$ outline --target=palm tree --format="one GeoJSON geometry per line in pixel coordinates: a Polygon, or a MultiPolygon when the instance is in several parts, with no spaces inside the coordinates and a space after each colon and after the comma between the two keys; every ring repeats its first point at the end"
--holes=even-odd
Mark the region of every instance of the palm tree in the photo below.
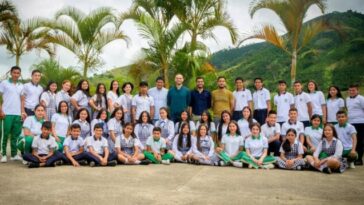
{"type": "Polygon", "coordinates": [[[17,12],[15,7],[11,2],[7,0],[4,0],[0,2],[0,22],[2,22],[10,20],[17,20],[17,12]]]}
{"type": "Polygon", "coordinates": [[[45,25],[49,25],[49,21],[46,19],[38,18],[34,18],[26,21],[21,21],[20,19],[16,21],[9,21],[3,22],[3,28],[0,34],[0,45],[5,45],[9,53],[13,56],[15,56],[15,61],[16,65],[19,65],[21,56],[28,52],[35,50],[40,51],[44,50],[52,57],[54,54],[54,48],[50,42],[50,37],[49,33],[51,29],[45,25]]]}
{"type": "Polygon", "coordinates": [[[92,69],[96,69],[103,64],[102,63],[100,56],[104,47],[111,42],[119,39],[127,41],[128,39],[116,26],[116,19],[110,8],[102,7],[92,11],[87,15],[77,8],[71,7],[65,7],[57,12],[55,16],[56,20],[54,27],[54,30],[52,42],[53,42],[67,49],[76,55],[78,59],[82,64],[83,70],[83,77],[86,77],[89,70],[92,69]],[[106,28],[106,24],[111,27],[106,28]]]}
{"type": "Polygon", "coordinates": [[[251,3],[250,10],[250,14],[252,18],[257,11],[263,9],[268,9],[276,13],[282,22],[287,32],[285,36],[279,36],[276,28],[272,25],[265,25],[260,29],[256,30],[252,36],[243,39],[241,43],[246,40],[255,38],[264,40],[281,49],[291,56],[291,63],[290,74],[292,84],[296,78],[297,56],[304,47],[320,32],[333,28],[333,25],[323,20],[312,21],[304,27],[303,22],[307,12],[310,7],[316,5],[323,14],[327,6],[326,4],[326,0],[256,0],[251,3]]]}

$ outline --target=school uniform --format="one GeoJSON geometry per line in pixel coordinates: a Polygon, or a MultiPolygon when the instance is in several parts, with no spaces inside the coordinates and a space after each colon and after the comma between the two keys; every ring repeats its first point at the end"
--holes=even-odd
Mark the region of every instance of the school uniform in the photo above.
{"type": "Polygon", "coordinates": [[[100,119],[95,119],[91,121],[91,135],[94,135],[94,126],[97,124],[101,124],[103,128],[103,136],[106,140],[109,136],[108,126],[107,122],[104,121],[100,119]]]}
{"type": "Polygon", "coordinates": [[[196,126],[196,133],[197,131],[200,126],[201,125],[203,124],[207,126],[208,128],[208,132],[206,133],[210,136],[211,136],[217,132],[216,127],[214,122],[210,122],[210,123],[208,126],[207,123],[202,123],[199,121],[197,121],[196,126]]]}
{"type": "Polygon", "coordinates": [[[123,109],[127,109],[127,112],[124,112],[124,122],[126,123],[131,122],[131,117],[132,101],[133,97],[132,95],[128,95],[124,94],[120,96],[119,97],[116,102],[117,102],[118,105],[122,106],[123,109]]]}
{"type": "Polygon", "coordinates": [[[289,115],[289,111],[291,107],[295,104],[293,95],[292,94],[288,92],[283,92],[285,93],[278,93],[278,94],[274,96],[274,105],[278,106],[277,107],[277,121],[281,126],[284,122],[288,121],[289,115]]]}
{"type": "Polygon", "coordinates": [[[17,143],[17,147],[21,153],[27,152],[30,153],[31,151],[31,146],[33,141],[33,137],[41,134],[41,128],[44,121],[44,119],[38,119],[34,116],[29,116],[24,120],[23,127],[24,128],[29,129],[32,134],[31,136],[24,136],[20,137],[17,143]]]}
{"type": "Polygon", "coordinates": [[[135,118],[138,119],[139,119],[141,113],[144,111],[148,112],[150,114],[151,109],[149,108],[154,107],[154,101],[153,97],[146,95],[143,96],[139,94],[134,96],[132,102],[132,107],[135,107],[136,113],[135,118]]]}
{"type": "MultiPolygon", "coordinates": [[[[71,97],[71,99],[74,99],[80,108],[86,108],[88,111],[91,116],[92,111],[91,113],[91,107],[89,105],[89,101],[90,97],[85,94],[82,90],[77,90],[76,93],[74,93],[71,97]]],[[[74,113],[74,117],[77,113],[77,110],[75,108],[74,113]]]]}
{"type": "Polygon", "coordinates": [[[55,130],[60,140],[60,142],[57,142],[59,150],[60,151],[64,150],[63,149],[63,143],[67,135],[69,127],[70,127],[72,122],[72,118],[70,116],[58,113],[54,114],[51,120],[52,124],[56,125],[55,126],[55,130]]]}
{"type": "Polygon", "coordinates": [[[119,96],[117,95],[118,94],[112,91],[108,91],[107,96],[107,101],[110,100],[111,100],[112,103],[111,103],[113,107],[112,106],[110,110],[112,111],[116,108],[114,108],[117,103],[117,100],[119,96]]]}
{"type": "MultiPolygon", "coordinates": [[[[240,132],[244,139],[245,139],[249,136],[250,136],[251,133],[250,128],[250,123],[245,119],[244,118],[240,119],[237,123],[238,123],[238,125],[240,132]]],[[[254,119],[252,119],[252,122],[254,123],[258,122],[254,119]]]]}
{"type": "MultiPolygon", "coordinates": [[[[192,139],[191,140],[191,144],[189,147],[188,144],[187,139],[187,135],[182,135],[182,145],[180,146],[178,145],[178,141],[179,135],[176,135],[173,141],[173,151],[175,154],[174,158],[178,161],[181,162],[188,162],[181,159],[185,155],[193,154],[192,153],[192,139]]],[[[190,137],[192,138],[192,136],[190,137]]]]}
{"type": "Polygon", "coordinates": [[[150,136],[154,133],[153,132],[154,125],[153,125],[149,123],[139,123],[135,125],[134,132],[137,138],[141,143],[139,147],[142,149],[140,150],[144,150],[146,145],[146,142],[149,136],[150,136]]]}
{"type": "Polygon", "coordinates": [[[320,116],[323,116],[323,113],[322,106],[326,105],[326,103],[324,95],[322,91],[316,91],[312,93],[309,93],[310,99],[311,97],[312,110],[312,114],[316,114],[320,116]]]}
{"type": "MultiPolygon", "coordinates": [[[[291,151],[286,153],[283,148],[283,144],[280,148],[280,153],[284,154],[285,158],[288,160],[290,160],[295,159],[292,167],[290,168],[294,170],[297,169],[302,169],[306,164],[305,160],[303,158],[299,159],[296,159],[298,156],[299,155],[303,155],[304,153],[303,146],[299,141],[295,141],[290,147],[291,147],[291,151]]],[[[283,169],[287,169],[286,162],[285,160],[280,157],[276,157],[276,164],[279,168],[283,169]]]]}
{"type": "MultiPolygon", "coordinates": [[[[250,151],[251,157],[252,155],[255,159],[259,159],[263,154],[264,150],[268,150],[268,142],[267,138],[263,137],[260,134],[258,137],[252,136],[246,139],[245,142],[245,149],[250,151]]],[[[246,152],[243,152],[241,159],[243,162],[253,166],[254,168],[258,168],[259,167],[251,158],[246,152]]],[[[264,165],[275,163],[276,159],[272,156],[268,155],[264,158],[263,162],[263,166],[264,165]]]]}
{"type": "MultiPolygon", "coordinates": [[[[46,167],[54,166],[54,163],[59,160],[62,160],[62,154],[58,151],[57,150],[57,144],[54,137],[50,136],[46,138],[41,137],[41,135],[34,137],[31,148],[37,150],[37,154],[40,156],[47,156],[53,149],[53,155],[47,159],[46,163],[46,167]]],[[[28,152],[23,154],[23,159],[28,162],[39,164],[41,163],[38,158],[31,153],[28,152]]]]}
{"type": "MultiPolygon", "coordinates": [[[[96,153],[101,156],[104,157],[105,154],[104,149],[107,148],[108,150],[108,140],[103,137],[102,137],[98,139],[93,135],[86,138],[85,142],[86,150],[86,154],[89,160],[95,162],[96,165],[100,165],[100,161],[99,158],[90,153],[90,148],[93,148],[96,153]]],[[[113,160],[116,159],[116,154],[114,153],[109,153],[108,159],[107,160],[108,162],[113,160]]]]}
{"type": "MultiPolygon", "coordinates": [[[[228,127],[229,126],[223,123],[221,129],[221,133],[219,133],[219,130],[220,124],[218,124],[217,129],[218,134],[218,138],[222,139],[225,134],[226,134],[228,127]]],[[[216,144],[219,142],[215,142],[216,144]]]]}
{"type": "Polygon", "coordinates": [[[336,124],[337,122],[336,114],[339,110],[343,110],[345,107],[345,103],[343,99],[341,98],[337,98],[333,99],[329,98],[328,100],[327,98],[327,122],[329,123],[336,124]]]}
{"type": "Polygon", "coordinates": [[[238,161],[241,159],[242,155],[243,152],[238,150],[244,146],[244,140],[242,136],[238,135],[231,136],[230,134],[224,134],[221,140],[221,144],[225,145],[224,146],[224,150],[218,154],[219,158],[225,162],[226,163],[228,163],[232,161],[238,161]]]}
{"type": "Polygon", "coordinates": [[[117,137],[115,141],[115,149],[118,148],[122,149],[120,150],[131,156],[133,156],[135,153],[135,146],[138,146],[139,144],[138,139],[131,136],[128,137],[130,138],[126,138],[123,133],[117,137]]]}
{"type": "Polygon", "coordinates": [[[11,156],[14,157],[17,153],[17,141],[21,133],[22,126],[21,111],[21,94],[23,91],[23,84],[18,81],[14,83],[11,79],[3,80],[0,84],[0,92],[2,95],[3,102],[2,105],[2,110],[6,116],[3,120],[3,133],[1,141],[1,152],[2,156],[6,156],[7,143],[10,136],[11,152],[11,156]]]}
{"type": "Polygon", "coordinates": [[[57,92],[55,97],[56,101],[56,109],[58,110],[59,103],[62,101],[65,101],[67,103],[69,110],[69,114],[70,116],[74,115],[72,113],[73,108],[71,103],[70,100],[71,97],[70,97],[69,93],[63,90],[61,90],[57,92]]]}
{"type": "MultiPolygon", "coordinates": [[[[104,109],[108,108],[107,107],[107,101],[104,96],[101,96],[101,101],[98,101],[97,98],[97,94],[96,94],[90,99],[92,99],[96,107],[100,107],[104,109]]],[[[94,110],[92,119],[95,119],[97,116],[99,112],[100,111],[94,110]]]]}
{"type": "Polygon", "coordinates": [[[42,94],[43,90],[42,86],[38,84],[34,84],[33,82],[27,82],[29,83],[25,83],[24,86],[22,93],[25,99],[24,105],[25,111],[28,116],[36,114],[34,113],[34,109],[39,103],[40,95],[42,94]]]}
{"type": "Polygon", "coordinates": [[[261,125],[265,123],[267,116],[268,112],[267,109],[268,109],[267,105],[267,101],[270,101],[270,91],[265,88],[261,88],[263,89],[257,90],[253,93],[254,111],[254,119],[256,119],[261,125]]]}
{"type": "MultiPolygon", "coordinates": [[[[121,123],[123,122],[116,120],[116,118],[111,118],[107,123],[107,127],[109,132],[112,131],[114,132],[115,137],[123,135],[122,134],[122,132],[123,128],[121,123]]],[[[107,138],[106,138],[108,142],[109,146],[109,149],[110,153],[116,151],[114,150],[115,144],[115,142],[111,139],[111,135],[109,134],[107,138]]],[[[116,138],[115,139],[116,141],[116,138]]]]}
{"type": "MultiPolygon", "coordinates": [[[[265,123],[261,128],[261,132],[262,136],[266,137],[269,142],[269,140],[270,138],[275,136],[276,134],[280,135],[281,133],[281,128],[279,124],[277,123],[271,126],[269,123],[265,123]]],[[[268,154],[272,153],[273,151],[274,155],[275,156],[279,156],[279,151],[281,143],[279,139],[269,143],[268,148],[268,154]]]]}
{"type": "Polygon", "coordinates": [[[151,136],[147,139],[146,146],[149,146],[153,152],[150,152],[146,151],[143,152],[145,156],[145,158],[149,160],[153,163],[155,164],[159,164],[160,162],[155,158],[153,153],[154,152],[161,154],[161,149],[165,150],[165,153],[161,155],[161,159],[164,160],[173,160],[174,156],[171,154],[167,152],[167,149],[166,140],[163,138],[162,137],[157,140],[155,140],[153,136],[151,136]]]}
{"type": "Polygon", "coordinates": [[[148,90],[148,95],[149,95],[154,98],[154,103],[155,109],[154,116],[152,116],[154,121],[155,122],[160,119],[159,112],[160,108],[165,107],[167,107],[167,101],[168,89],[164,88],[159,89],[156,87],[154,87],[148,90]]]}
{"type": "Polygon", "coordinates": [[[172,147],[172,145],[173,139],[175,135],[175,130],[173,121],[168,119],[160,119],[155,123],[155,127],[160,127],[161,129],[161,137],[165,139],[167,139],[172,143],[169,145],[167,145],[167,149],[171,149],[172,147]]]}
{"type": "Polygon", "coordinates": [[[199,158],[198,161],[200,164],[209,165],[214,165],[217,161],[218,163],[219,159],[215,153],[215,145],[213,139],[208,135],[206,136],[201,136],[200,139],[200,145],[198,148],[198,139],[197,137],[193,137],[191,138],[192,142],[192,154],[197,157],[199,158]],[[205,159],[205,157],[207,157],[210,159],[205,159]]]}
{"type": "MultiPolygon", "coordinates": [[[[323,129],[320,127],[314,128],[311,126],[305,128],[304,134],[306,138],[309,138],[314,147],[317,148],[318,145],[322,139],[323,129]]],[[[310,152],[309,150],[308,152],[310,152]]]]}
{"type": "Polygon", "coordinates": [[[292,122],[289,120],[287,122],[283,123],[281,131],[281,135],[284,137],[286,136],[287,130],[291,128],[295,130],[296,132],[296,139],[299,139],[299,136],[302,134],[304,134],[304,124],[301,122],[300,121],[292,122]]]}
{"type": "MultiPolygon", "coordinates": [[[[179,134],[181,131],[181,127],[182,123],[186,123],[184,122],[177,122],[175,125],[175,134],[179,134]]],[[[191,133],[196,131],[196,127],[194,122],[192,120],[190,121],[189,122],[190,131],[191,133]]]]}
{"type": "Polygon", "coordinates": [[[301,93],[297,94],[294,96],[295,106],[298,111],[298,121],[302,122],[304,124],[304,128],[305,127],[309,126],[310,117],[309,115],[307,103],[311,103],[311,99],[310,95],[305,92],[302,91],[301,93]]]}
{"type": "Polygon", "coordinates": [[[345,123],[344,125],[336,124],[335,127],[338,137],[342,143],[343,147],[343,157],[348,158],[348,160],[349,162],[354,161],[357,159],[357,156],[353,158],[349,156],[349,154],[353,148],[353,143],[352,136],[353,134],[357,134],[357,132],[354,126],[349,123],[345,123]]]}
{"type": "MultiPolygon", "coordinates": [[[[335,138],[329,143],[325,137],[319,144],[316,150],[313,155],[313,156],[318,158],[321,160],[329,158],[336,158],[340,163],[340,167],[338,171],[341,173],[344,172],[347,167],[347,165],[346,160],[342,158],[343,148],[342,142],[339,140],[335,138]]],[[[327,167],[327,162],[322,164],[321,165],[318,170],[323,172],[323,169],[327,167]]]]}
{"type": "Polygon", "coordinates": [[[91,130],[90,123],[85,120],[86,121],[82,121],[80,119],[73,121],[72,125],[73,124],[77,124],[80,125],[81,129],[81,135],[79,135],[83,138],[81,139],[84,139],[89,136],[91,135],[91,130]]]}
{"type": "MultiPolygon", "coordinates": [[[[84,147],[85,145],[85,141],[81,136],[75,137],[69,136],[64,140],[63,145],[63,147],[68,147],[68,151],[71,153],[76,153],[80,151],[80,149],[84,147]]],[[[82,160],[88,160],[88,156],[87,156],[86,152],[82,152],[82,153],[75,155],[72,156],[74,160],[78,161],[78,162],[82,160]]],[[[66,163],[71,163],[71,161],[66,157],[66,153],[64,151],[64,158],[66,163]]]]}
{"type": "Polygon", "coordinates": [[[56,94],[49,91],[48,91],[41,93],[40,101],[45,103],[46,108],[47,120],[51,120],[53,115],[57,112],[56,99],[56,94]]]}
{"type": "Polygon", "coordinates": [[[244,107],[249,106],[249,103],[252,102],[252,95],[250,90],[245,88],[242,90],[236,90],[232,93],[234,97],[235,101],[235,103],[233,115],[233,120],[237,121],[241,119],[243,117],[242,115],[242,111],[244,107]]]}

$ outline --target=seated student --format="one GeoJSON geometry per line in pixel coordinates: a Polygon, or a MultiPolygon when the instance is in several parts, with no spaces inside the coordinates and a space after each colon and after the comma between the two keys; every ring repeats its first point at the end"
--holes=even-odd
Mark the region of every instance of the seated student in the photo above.
{"type": "Polygon", "coordinates": [[[87,109],[86,108],[82,108],[77,112],[74,122],[73,120],[73,124],[79,124],[81,128],[81,137],[84,139],[89,136],[91,135],[90,118],[90,114],[89,114],[87,109]]]}
{"type": "Polygon", "coordinates": [[[141,150],[144,150],[146,145],[146,142],[149,136],[152,136],[153,132],[154,125],[152,124],[152,120],[150,115],[147,111],[143,111],[140,115],[136,125],[135,124],[134,132],[137,138],[140,142],[141,143],[139,147],[140,147],[141,150]]]}
{"type": "Polygon", "coordinates": [[[337,118],[338,124],[335,125],[335,128],[338,135],[338,140],[339,138],[342,143],[343,147],[343,157],[346,158],[350,166],[350,168],[355,168],[354,162],[358,157],[358,155],[355,149],[357,145],[357,132],[354,126],[349,123],[348,124],[348,119],[347,115],[345,111],[338,111],[337,114],[337,118]]]}
{"type": "Polygon", "coordinates": [[[308,154],[312,155],[315,151],[318,145],[322,138],[323,129],[321,127],[321,119],[319,115],[315,114],[311,117],[311,126],[305,128],[305,132],[304,133],[306,138],[307,146],[307,154],[308,154]]]}
{"type": "Polygon", "coordinates": [[[115,142],[117,137],[122,135],[122,133],[124,122],[124,116],[123,111],[121,107],[117,107],[119,108],[114,109],[114,111],[111,115],[111,119],[107,122],[107,125],[109,133],[107,138],[106,138],[108,141],[109,149],[110,153],[113,153],[115,148],[115,142]]]}
{"type": "Polygon", "coordinates": [[[296,139],[296,131],[291,128],[287,130],[286,136],[286,140],[282,145],[280,149],[280,157],[276,157],[276,163],[279,168],[284,169],[298,170],[302,170],[306,164],[303,158],[304,153],[302,144],[298,141],[296,139]]]}
{"type": "MultiPolygon", "coordinates": [[[[102,136],[106,139],[108,139],[109,135],[108,128],[108,123],[107,125],[108,120],[108,116],[107,111],[106,109],[101,109],[96,117],[96,119],[93,119],[91,122],[91,135],[94,135],[94,126],[97,124],[101,124],[103,128],[103,131],[102,136]]],[[[114,111],[115,113],[115,110],[114,111]]]]}
{"type": "Polygon", "coordinates": [[[69,128],[72,122],[72,118],[68,115],[69,111],[68,105],[66,101],[61,101],[59,104],[58,108],[58,112],[54,114],[53,115],[51,119],[52,125],[52,134],[54,138],[55,138],[58,145],[58,149],[61,153],[63,150],[63,143],[66,137],[69,133],[69,128]]]}
{"type": "Polygon", "coordinates": [[[55,140],[55,138],[50,135],[52,128],[52,124],[48,121],[44,121],[41,128],[41,133],[39,136],[35,136],[32,143],[32,153],[27,152],[23,154],[23,159],[28,162],[30,162],[28,167],[30,168],[45,167],[54,167],[56,162],[60,160],[62,160],[62,154],[58,151],[57,150],[57,144],[55,140]]]}
{"type": "Polygon", "coordinates": [[[192,151],[191,136],[190,127],[188,123],[182,123],[181,127],[180,131],[181,130],[179,134],[175,136],[173,143],[173,147],[174,157],[176,161],[185,163],[189,162],[192,155],[192,151]]]}
{"type": "Polygon", "coordinates": [[[267,138],[261,136],[260,131],[261,133],[261,128],[259,124],[260,123],[253,123],[250,127],[252,135],[250,137],[245,140],[245,149],[246,151],[242,153],[241,161],[247,164],[248,164],[249,168],[257,168],[255,169],[262,168],[269,169],[274,168],[275,159],[273,156],[267,155],[268,149],[268,142],[267,138]]]}
{"type": "Polygon", "coordinates": [[[188,111],[185,110],[181,112],[181,118],[179,122],[175,123],[175,134],[179,134],[181,131],[181,125],[184,123],[188,123],[191,131],[192,135],[195,136],[195,133],[196,129],[195,124],[190,118],[188,111]]]}
{"type": "Polygon", "coordinates": [[[236,167],[242,167],[242,162],[241,164],[240,160],[243,154],[244,138],[240,135],[240,131],[238,125],[235,121],[230,121],[228,125],[228,129],[226,133],[223,137],[222,136],[221,143],[219,149],[216,149],[218,156],[222,161],[218,161],[217,165],[222,166],[231,164],[232,165],[236,167]]]}
{"type": "Polygon", "coordinates": [[[226,133],[228,129],[228,126],[231,121],[232,117],[229,111],[225,110],[221,112],[220,120],[218,125],[217,128],[217,134],[215,139],[214,137],[214,141],[217,151],[221,152],[220,147],[221,141],[223,137],[226,133]]]}
{"type": "Polygon", "coordinates": [[[212,137],[208,135],[208,128],[205,124],[201,124],[198,128],[196,137],[192,137],[192,154],[191,159],[197,164],[212,165],[216,164],[220,160],[219,159],[215,153],[215,148],[214,143],[212,137]]]}
{"type": "Polygon", "coordinates": [[[63,144],[64,152],[64,161],[69,164],[71,164],[75,167],[79,167],[81,163],[81,165],[83,165],[87,164],[87,155],[84,151],[84,140],[81,136],[81,126],[78,124],[72,124],[70,130],[70,136],[69,136],[65,139],[63,144]]]}
{"type": "Polygon", "coordinates": [[[170,151],[166,151],[166,140],[163,138],[161,138],[161,134],[162,130],[160,127],[154,127],[153,130],[153,135],[148,138],[146,144],[146,149],[144,152],[145,158],[149,160],[153,163],[156,164],[160,164],[160,163],[168,165],[170,164],[170,161],[172,161],[174,157],[173,153],[170,151]]]}
{"type": "Polygon", "coordinates": [[[281,142],[280,141],[280,135],[281,131],[279,123],[275,122],[277,121],[277,114],[275,111],[271,111],[268,113],[267,122],[261,127],[262,133],[262,135],[268,139],[268,146],[269,146],[268,150],[268,154],[273,152],[274,154],[274,156],[279,156],[281,142]]]}
{"type": "Polygon", "coordinates": [[[110,153],[109,151],[108,144],[107,140],[102,136],[103,132],[103,125],[101,124],[96,124],[93,131],[94,135],[87,137],[85,143],[87,156],[90,162],[89,163],[91,167],[102,165],[100,166],[114,166],[118,163],[114,160],[116,157],[114,153],[110,153]]]}
{"type": "Polygon", "coordinates": [[[169,119],[168,109],[166,107],[162,107],[161,109],[160,107],[160,119],[155,123],[155,127],[160,127],[161,129],[161,134],[162,138],[164,138],[166,142],[167,149],[171,149],[172,148],[172,144],[175,132],[174,127],[174,123],[173,121],[169,119]]]}
{"type": "MultiPolygon", "coordinates": [[[[285,139],[285,136],[288,129],[292,128],[296,130],[297,136],[297,138],[295,138],[301,142],[301,144],[304,144],[304,138],[305,140],[304,133],[304,124],[301,122],[297,120],[298,112],[296,108],[291,108],[289,111],[289,119],[287,122],[283,123],[281,131],[282,141],[282,143],[285,139]]],[[[306,149],[304,146],[304,150],[306,149]]]]}
{"type": "Polygon", "coordinates": [[[35,114],[34,116],[28,116],[25,120],[23,124],[23,133],[24,137],[20,137],[18,141],[17,146],[18,150],[22,153],[31,153],[31,149],[32,143],[34,137],[39,135],[42,133],[41,129],[42,125],[45,120],[45,109],[46,109],[43,105],[39,104],[37,104],[34,110],[35,114]]]}
{"type": "Polygon", "coordinates": [[[341,173],[344,172],[347,166],[346,160],[343,160],[342,155],[343,151],[343,147],[342,143],[338,138],[335,128],[332,124],[325,124],[323,132],[323,138],[314,152],[313,156],[306,156],[307,162],[313,167],[322,172],[329,174],[333,171],[337,171],[341,173]]]}
{"type": "Polygon", "coordinates": [[[253,120],[253,114],[250,108],[250,107],[247,106],[243,108],[242,113],[243,118],[242,118],[237,122],[239,127],[239,129],[244,140],[251,135],[250,128],[249,128],[252,123],[256,123],[257,122],[254,118],[253,120]]]}
{"type": "Polygon", "coordinates": [[[206,126],[208,131],[207,134],[211,137],[215,135],[216,135],[216,128],[215,124],[212,120],[210,113],[206,110],[207,111],[203,111],[201,115],[201,119],[196,123],[196,128],[203,124],[206,126]]]}
{"type": "Polygon", "coordinates": [[[140,161],[144,159],[144,155],[143,153],[139,151],[139,144],[138,140],[135,135],[133,130],[134,128],[132,123],[126,123],[124,126],[123,130],[123,134],[116,137],[115,143],[115,147],[118,161],[124,164],[131,165],[144,164],[146,163],[140,163],[142,162],[140,161]]]}

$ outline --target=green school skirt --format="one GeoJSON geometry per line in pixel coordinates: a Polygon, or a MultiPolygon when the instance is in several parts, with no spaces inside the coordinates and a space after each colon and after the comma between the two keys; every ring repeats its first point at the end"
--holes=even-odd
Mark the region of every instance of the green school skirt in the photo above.
{"type": "MultiPolygon", "coordinates": [[[[160,161],[157,160],[152,152],[144,151],[143,150],[143,154],[144,154],[146,159],[150,160],[152,163],[156,164],[160,164],[160,161]]],[[[168,153],[164,153],[166,154],[162,155],[162,160],[173,160],[173,158],[174,158],[172,154],[168,153]]]]}

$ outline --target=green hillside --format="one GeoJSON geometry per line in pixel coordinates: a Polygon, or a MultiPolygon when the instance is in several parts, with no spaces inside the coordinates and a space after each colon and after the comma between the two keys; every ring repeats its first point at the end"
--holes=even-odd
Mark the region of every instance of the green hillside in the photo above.
{"type": "MultiPolygon", "coordinates": [[[[338,23],[345,27],[345,32],[343,37],[334,32],[327,32],[319,34],[303,52],[307,55],[301,55],[298,60],[297,75],[297,79],[301,80],[305,82],[311,79],[316,80],[322,88],[326,89],[329,85],[334,84],[344,89],[354,82],[364,84],[364,14],[349,11],[342,13],[334,12],[317,18],[325,18],[334,23],[338,23]],[[315,52],[306,52],[314,49],[315,52]]],[[[264,77],[266,85],[270,88],[275,88],[277,80],[284,79],[290,83],[290,57],[285,53],[279,49],[265,42],[244,46],[244,47],[222,50],[212,55],[211,60],[212,64],[220,71],[219,74],[227,76],[231,85],[235,77],[241,76],[248,81],[248,85],[253,86],[249,82],[256,77],[264,77]]],[[[318,20],[314,18],[312,21],[318,20]]]]}

